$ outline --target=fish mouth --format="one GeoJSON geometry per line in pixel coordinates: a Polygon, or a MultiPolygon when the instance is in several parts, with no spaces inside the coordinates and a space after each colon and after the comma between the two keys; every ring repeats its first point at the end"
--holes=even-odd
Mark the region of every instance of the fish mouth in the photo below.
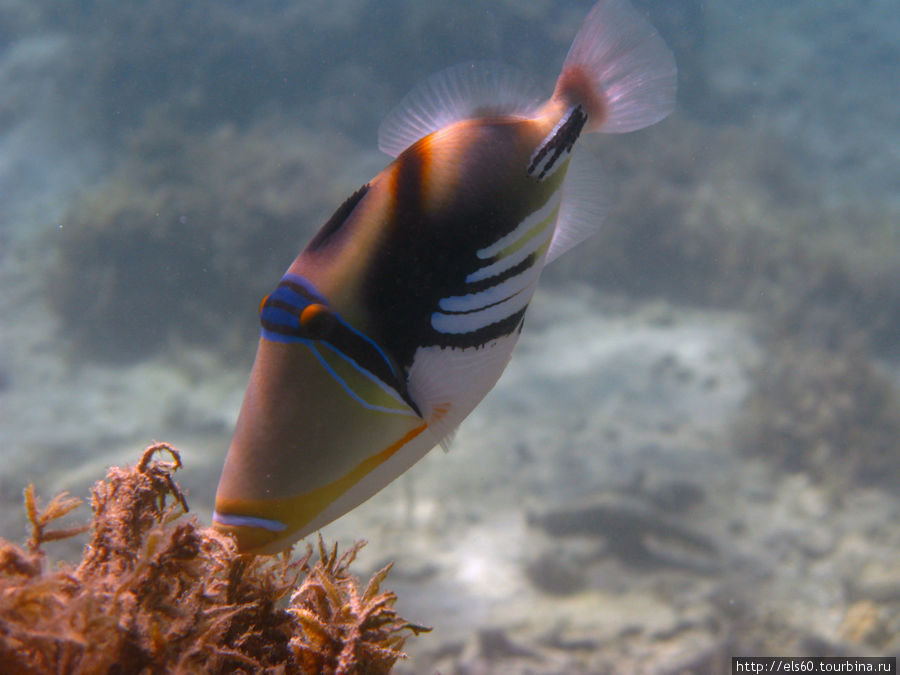
{"type": "Polygon", "coordinates": [[[272,519],[232,514],[215,511],[212,518],[214,528],[220,532],[231,535],[235,540],[239,554],[271,554],[278,553],[287,547],[283,542],[290,541],[286,537],[288,526],[280,521],[272,519]]]}

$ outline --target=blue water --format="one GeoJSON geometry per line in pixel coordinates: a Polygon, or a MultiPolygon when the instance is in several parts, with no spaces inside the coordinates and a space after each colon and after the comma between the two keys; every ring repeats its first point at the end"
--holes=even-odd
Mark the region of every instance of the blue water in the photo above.
{"type": "MultiPolygon", "coordinates": [[[[549,268],[508,376],[462,430],[451,453],[436,452],[376,499],[326,531],[331,537],[372,541],[360,575],[384,559],[396,559],[395,584],[408,617],[437,629],[410,644],[409,672],[663,672],[675,666],[718,673],[731,653],[876,654],[900,652],[897,501],[900,419],[900,96],[900,5],[890,0],[778,1],[635,0],[675,52],[680,72],[677,112],[652,129],[583,143],[605,164],[614,205],[602,233],[549,268]],[[622,529],[563,537],[530,524],[525,514],[574,509],[599,499],[622,529]],[[658,524],[709,536],[718,551],[710,556],[674,534],[675,552],[658,553],[649,542],[658,524]],[[700,491],[699,504],[674,506],[666,498],[700,491]]],[[[82,495],[108,464],[135,461],[142,446],[159,437],[183,447],[191,506],[206,517],[255,349],[257,303],[336,206],[388,162],[376,149],[377,125],[412,85],[434,71],[466,60],[495,59],[523,69],[549,94],[565,53],[591,2],[239,1],[72,2],[8,0],[0,9],[0,535],[21,539],[20,489],[31,480],[46,497],[63,488],[82,495]]]]}

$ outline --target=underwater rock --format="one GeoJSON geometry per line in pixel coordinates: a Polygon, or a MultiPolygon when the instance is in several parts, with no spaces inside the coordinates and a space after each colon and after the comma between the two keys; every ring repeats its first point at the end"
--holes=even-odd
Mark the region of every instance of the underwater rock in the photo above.
{"type": "Polygon", "coordinates": [[[900,567],[896,564],[896,560],[888,561],[880,561],[872,560],[856,571],[854,577],[848,580],[849,590],[851,597],[871,600],[883,603],[900,603],[900,567]]]}
{"type": "Polygon", "coordinates": [[[537,656],[537,650],[517,644],[510,638],[504,630],[496,628],[481,629],[476,635],[474,652],[480,657],[489,660],[513,657],[524,657],[533,658],[537,656]]]}
{"type": "Polygon", "coordinates": [[[523,640],[514,638],[509,629],[493,627],[479,629],[466,644],[462,651],[451,661],[438,662],[436,672],[460,675],[476,675],[484,673],[502,673],[511,675],[538,674],[560,672],[574,672],[568,659],[558,659],[553,653],[530,641],[528,645],[523,644],[523,640]]]}
{"type": "Polygon", "coordinates": [[[618,496],[610,496],[582,506],[564,508],[529,514],[528,523],[555,537],[599,537],[604,541],[610,552],[627,564],[648,567],[669,566],[704,573],[714,570],[717,556],[717,548],[713,540],[674,521],[645,501],[618,496]]]}
{"type": "Polygon", "coordinates": [[[547,552],[542,553],[532,560],[528,561],[525,566],[525,574],[535,587],[545,592],[555,595],[569,595],[585,589],[587,582],[587,576],[581,566],[576,563],[561,556],[556,552],[547,552]]]}
{"type": "Polygon", "coordinates": [[[682,514],[705,500],[704,489],[699,485],[689,481],[672,480],[655,485],[652,490],[647,493],[647,497],[656,508],[671,514],[682,514]]]}
{"type": "Polygon", "coordinates": [[[163,443],[148,447],[136,468],[113,468],[93,488],[91,536],[80,564],[61,563],[55,571],[47,570],[43,544],[85,531],[85,527],[51,529],[55,522],[78,506],[81,501],[61,494],[41,510],[31,488],[26,490],[26,503],[32,534],[26,549],[0,539],[0,673],[168,672],[266,672],[386,673],[400,657],[407,632],[418,634],[427,629],[404,621],[394,612],[395,594],[379,589],[391,566],[377,571],[363,590],[348,570],[363,542],[339,555],[335,544],[329,551],[319,539],[319,561],[312,563],[312,547],[301,557],[238,557],[233,540],[184,517],[188,507],[172,473],[182,465],[177,450],[163,443]],[[163,451],[171,454],[171,462],[153,457],[163,451]]]}
{"type": "Polygon", "coordinates": [[[786,470],[809,472],[814,478],[835,488],[837,494],[852,481],[888,487],[896,486],[900,480],[900,464],[897,460],[897,440],[900,436],[900,400],[890,381],[878,372],[862,350],[837,352],[809,348],[806,344],[788,341],[775,347],[770,359],[763,363],[754,376],[754,385],[736,428],[738,446],[745,453],[762,457],[786,470]]]}

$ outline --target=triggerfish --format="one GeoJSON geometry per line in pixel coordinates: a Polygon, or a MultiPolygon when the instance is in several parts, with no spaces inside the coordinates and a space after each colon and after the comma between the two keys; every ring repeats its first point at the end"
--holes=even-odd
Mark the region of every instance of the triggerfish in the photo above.
{"type": "Polygon", "coordinates": [[[596,162],[571,151],[584,132],[629,132],[658,122],[675,107],[676,69],[673,56],[655,29],[624,0],[602,0],[594,6],[575,37],[551,97],[542,101],[522,74],[503,66],[477,63],[461,65],[432,76],[404,98],[379,130],[379,147],[396,159],[343,203],[299,255],[260,307],[261,335],[248,386],[217,491],[214,518],[216,527],[235,536],[240,552],[270,553],[282,550],[363,502],[412,466],[432,448],[449,440],[456,428],[494,386],[508,362],[543,267],[595,231],[603,218],[607,191],[596,162]]]}

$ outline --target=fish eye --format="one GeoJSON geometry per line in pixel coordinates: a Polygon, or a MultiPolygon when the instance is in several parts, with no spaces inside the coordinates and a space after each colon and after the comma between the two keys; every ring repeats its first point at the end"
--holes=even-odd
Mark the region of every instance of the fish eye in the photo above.
{"type": "Polygon", "coordinates": [[[299,317],[299,324],[305,336],[311,339],[323,339],[328,336],[334,323],[334,315],[328,307],[322,304],[317,303],[313,303],[304,308],[299,317]]]}

